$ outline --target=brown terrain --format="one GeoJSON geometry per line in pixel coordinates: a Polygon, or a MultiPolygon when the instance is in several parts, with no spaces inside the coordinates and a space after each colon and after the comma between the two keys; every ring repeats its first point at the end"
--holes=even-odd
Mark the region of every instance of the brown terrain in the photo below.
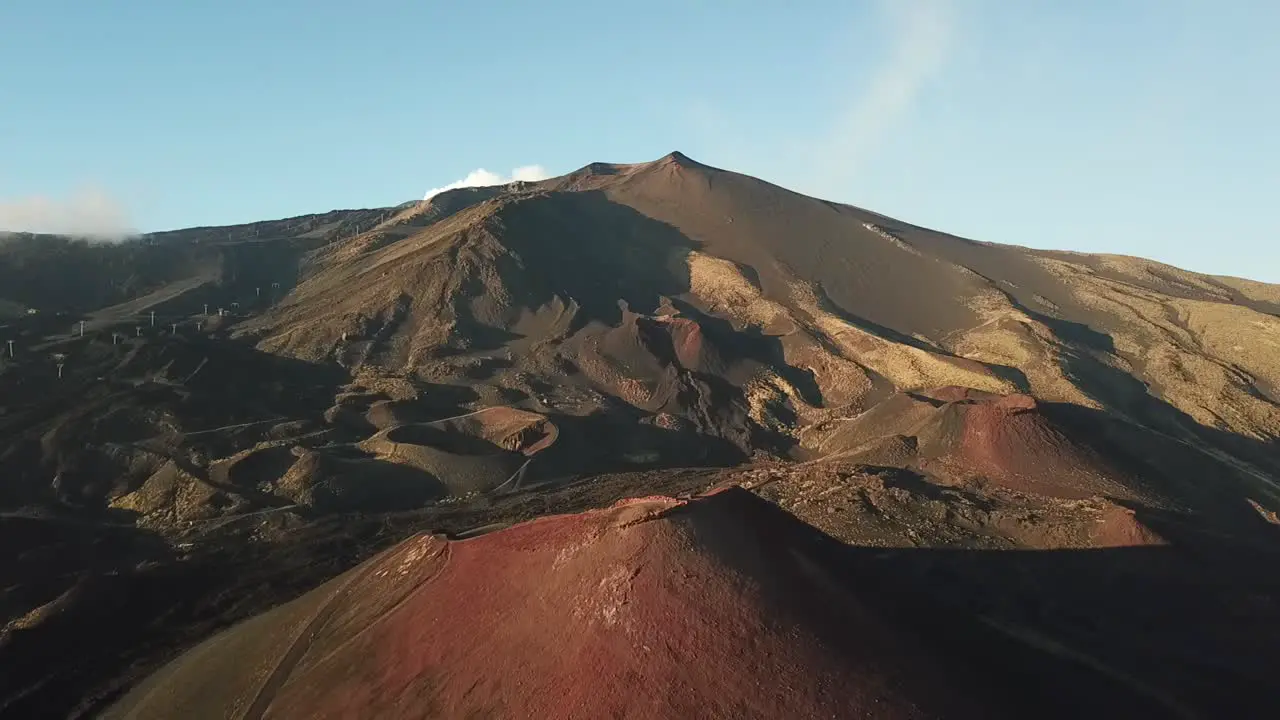
{"type": "Polygon", "coordinates": [[[109,246],[37,235],[0,238],[0,342],[0,436],[0,668],[0,715],[18,717],[890,717],[1271,717],[1280,695],[1271,673],[1280,656],[1280,286],[1189,272],[1138,258],[1053,252],[975,242],[796,193],[674,154],[646,164],[593,164],[551,181],[449,191],[426,202],[229,227],[172,231],[109,246]]]}

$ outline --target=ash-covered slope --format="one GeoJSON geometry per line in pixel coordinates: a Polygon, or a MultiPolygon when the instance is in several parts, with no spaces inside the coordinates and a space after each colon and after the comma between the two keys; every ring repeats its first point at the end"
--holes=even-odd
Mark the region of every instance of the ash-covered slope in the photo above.
{"type": "Polygon", "coordinates": [[[1200,275],[1136,259],[1038,251],[962,240],[855,208],[806,197],[753,178],[709,167],[675,152],[655,162],[631,165],[596,164],[545,182],[445,193],[390,218],[372,230],[317,251],[306,263],[305,278],[283,301],[238,327],[262,349],[319,362],[336,361],[356,373],[387,374],[479,388],[489,398],[521,398],[531,409],[576,415],[618,407],[726,440],[744,450],[788,451],[811,423],[859,414],[894,392],[953,386],[1091,407],[1204,450],[1258,481],[1259,501],[1275,504],[1278,491],[1263,477],[1280,472],[1274,441],[1280,436],[1280,316],[1280,297],[1272,286],[1200,275]]]}
{"type": "MultiPolygon", "coordinates": [[[[1151,387],[1154,395],[1201,422],[1264,438],[1280,429],[1274,395],[1280,369],[1265,351],[1237,344],[1241,335],[1254,335],[1264,347],[1280,341],[1280,301],[1266,286],[1202,276],[1136,259],[1056,253],[977,243],[918,228],[862,210],[809,198],[746,176],[711,168],[675,153],[656,162],[634,165],[593,164],[565,177],[509,188],[444,193],[314,257],[307,280],[287,300],[248,326],[271,349],[314,359],[332,356],[415,372],[441,371],[441,355],[526,347],[578,336],[591,325],[619,326],[621,301],[640,314],[669,307],[698,323],[702,312],[730,321],[738,332],[757,336],[778,355],[769,364],[813,372],[820,393],[809,404],[828,408],[868,402],[880,380],[902,390],[957,384],[994,391],[1027,390],[1045,399],[1107,405],[1141,414],[1131,395],[1136,381],[1151,387]]],[[[768,378],[773,391],[787,393],[787,383],[768,378]]]]}
{"type": "Polygon", "coordinates": [[[659,497],[625,501],[607,509],[540,519],[472,539],[450,542],[434,536],[416,536],[306,595],[212,638],[142,682],[104,715],[109,718],[243,716],[282,718],[367,717],[778,718],[1056,717],[1091,710],[1162,715],[1161,703],[974,625],[968,628],[990,641],[969,663],[953,637],[918,633],[918,626],[850,574],[839,545],[743,490],[727,490],[686,502],[659,497]],[[1037,681],[1021,687],[1013,681],[1013,668],[1037,681]]]}

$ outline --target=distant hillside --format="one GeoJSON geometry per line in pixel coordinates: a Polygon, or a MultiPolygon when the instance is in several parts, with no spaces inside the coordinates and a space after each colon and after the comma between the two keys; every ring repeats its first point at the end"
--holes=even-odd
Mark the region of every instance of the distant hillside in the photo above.
{"type": "Polygon", "coordinates": [[[130,301],[161,289],[169,284],[203,276],[222,283],[235,283],[237,272],[256,265],[264,256],[270,261],[278,258],[283,247],[293,251],[293,265],[304,251],[355,233],[361,222],[370,227],[383,211],[347,210],[227,227],[210,227],[161,232],[115,242],[31,233],[0,233],[0,303],[79,314],[130,301]]]}

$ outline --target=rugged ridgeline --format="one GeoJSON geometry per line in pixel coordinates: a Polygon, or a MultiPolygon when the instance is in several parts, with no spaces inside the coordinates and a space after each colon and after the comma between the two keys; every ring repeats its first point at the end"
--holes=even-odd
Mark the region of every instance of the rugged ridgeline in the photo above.
{"type": "MultiPolygon", "coordinates": [[[[0,342],[0,422],[0,528],[15,547],[78,547],[76,558],[36,549],[8,559],[18,583],[1,599],[8,625],[0,648],[73,647],[92,623],[115,622],[121,634],[83,651],[99,658],[0,683],[1,710],[65,714],[69,697],[90,710],[207,630],[295,596],[413,530],[473,527],[579,510],[638,494],[693,492],[715,482],[743,485],[839,540],[857,546],[995,550],[1188,546],[1251,559],[1274,545],[1280,498],[1280,286],[1193,273],[1137,258],[1053,252],[971,241],[807,196],[673,154],[648,164],[595,164],[547,181],[449,191],[424,202],[237,226],[174,231],[110,246],[31,236],[0,238],[0,342]],[[173,600],[161,623],[123,599],[137,583],[173,600]],[[119,602],[102,601],[103,577],[119,602]]],[[[1252,670],[1275,659],[1245,635],[1212,650],[1188,630],[1198,613],[1248,605],[1253,630],[1277,621],[1274,587],[1247,570],[1229,574],[1159,557],[1160,588],[1202,604],[1132,595],[1160,611],[1164,665],[1100,638],[1115,633],[1129,650],[1146,642],[1118,620],[1095,632],[1033,610],[1061,603],[1030,582],[1058,572],[995,561],[997,581],[1023,583],[1000,624],[1022,640],[1076,653],[1128,687],[1178,677],[1197,708],[1223,707],[1232,694],[1198,694],[1185,658],[1210,656],[1243,709],[1259,698],[1252,670]]],[[[955,564],[961,615],[988,607],[981,558],[955,564]]],[[[1144,562],[1120,561],[1067,560],[1063,576],[1107,583],[1144,562]]],[[[1132,619],[1144,611],[1093,597],[1095,614],[1132,619]]],[[[514,707],[551,707],[516,693],[514,707]]],[[[1176,706],[1180,690],[1151,691],[1176,706]]]]}
{"type": "Polygon", "coordinates": [[[1279,432],[1280,291],[1275,286],[1202,276],[1134,258],[1076,255],[970,242],[851,208],[803,197],[752,178],[714,169],[675,154],[653,163],[627,166],[597,164],[558,179],[505,191],[461,191],[405,211],[366,234],[322,249],[308,263],[308,276],[283,303],[239,327],[264,350],[316,362],[335,359],[352,368],[374,368],[443,383],[462,383],[536,397],[540,381],[573,382],[646,413],[668,413],[743,445],[769,428],[799,440],[799,427],[864,411],[889,393],[958,385],[996,393],[1025,392],[1045,401],[1093,407],[1189,443],[1224,433],[1242,438],[1235,448],[1272,441],[1279,432]]]}

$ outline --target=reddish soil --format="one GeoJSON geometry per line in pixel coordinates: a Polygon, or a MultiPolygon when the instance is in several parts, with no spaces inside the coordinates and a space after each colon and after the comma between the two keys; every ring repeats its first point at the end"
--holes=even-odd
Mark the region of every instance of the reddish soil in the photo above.
{"type": "Polygon", "coordinates": [[[661,497],[624,501],[606,510],[547,517],[473,539],[452,541],[419,535],[286,606],[210,640],[137,687],[107,717],[179,717],[249,708],[248,717],[761,717],[999,717],[1013,712],[991,679],[949,664],[912,630],[867,601],[828,554],[836,544],[743,490],[729,489],[688,503],[661,497]]]}
{"type": "Polygon", "coordinates": [[[1119,475],[1091,451],[1070,439],[1039,412],[1035,398],[1016,394],[1005,397],[996,397],[964,404],[963,429],[950,456],[969,468],[1010,489],[1069,499],[1077,499],[1123,491],[1123,486],[1110,479],[1119,475]]]}
{"type": "Polygon", "coordinates": [[[1102,455],[1089,443],[1091,428],[1062,426],[1031,396],[1017,393],[1006,396],[960,387],[944,387],[917,393],[899,393],[854,419],[832,425],[817,447],[828,454],[841,454],[861,462],[917,468],[951,482],[966,482],[975,479],[1012,490],[1065,499],[1081,499],[1099,495],[1132,499],[1146,499],[1149,490],[1102,455]]]}
{"type": "Polygon", "coordinates": [[[667,322],[675,357],[682,368],[710,375],[724,374],[728,364],[714,346],[709,342],[697,321],[688,318],[676,317],[667,322]]]}
{"type": "Polygon", "coordinates": [[[1166,541],[1157,533],[1144,525],[1138,520],[1134,511],[1117,505],[1110,505],[1105,507],[1095,526],[1090,545],[1097,548],[1150,546],[1163,545],[1166,541]]]}

